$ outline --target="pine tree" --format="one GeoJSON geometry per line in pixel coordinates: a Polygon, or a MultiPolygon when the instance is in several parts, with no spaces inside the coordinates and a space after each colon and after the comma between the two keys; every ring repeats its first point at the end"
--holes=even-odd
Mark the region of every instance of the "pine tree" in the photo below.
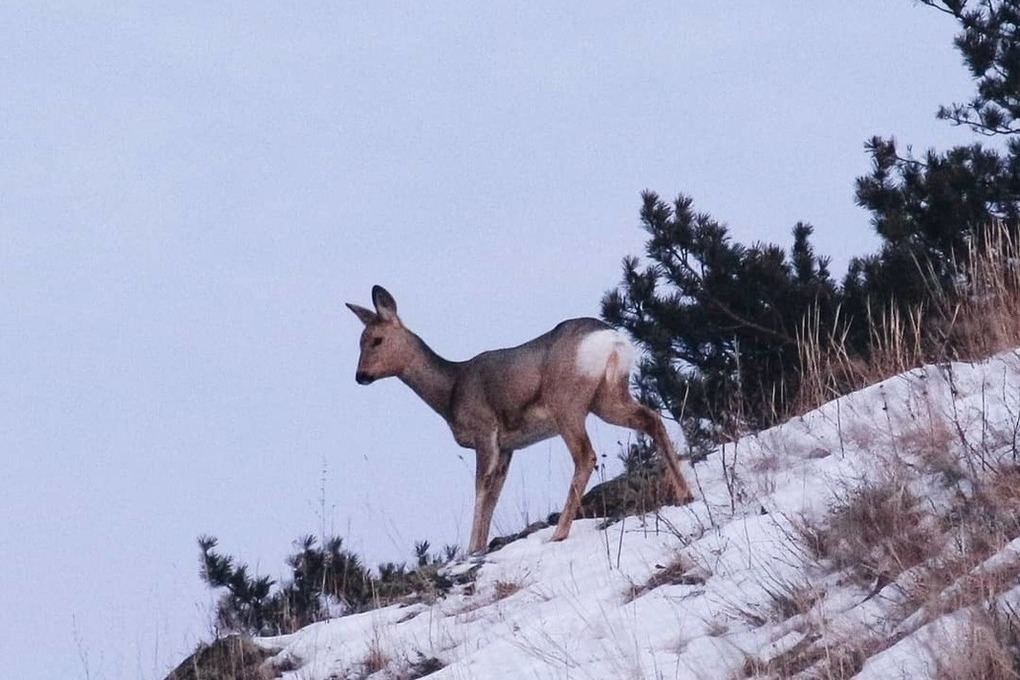
{"type": "MultiPolygon", "coordinates": [[[[940,359],[954,354],[951,310],[971,289],[964,254],[982,250],[988,227],[1004,228],[1015,241],[1020,230],[1020,0],[922,0],[923,4],[952,16],[962,29],[954,41],[977,87],[971,101],[940,107],[938,117],[996,142],[994,147],[978,142],[915,156],[909,148],[903,153],[895,140],[875,136],[864,145],[872,161],[871,173],[856,180],[856,201],[872,214],[872,224],[884,242],[878,253],[852,260],[840,287],[833,285],[825,258],[815,255],[810,245],[811,226],[797,223],[789,256],[777,245],[757,244],[747,247],[731,242],[725,227],[705,213],[695,213],[692,200],[682,195],[670,206],[648,191],[642,196],[641,225],[648,233],[645,262],[625,257],[623,282],[602,299],[603,318],[628,330],[648,354],[635,380],[642,399],[682,420],[690,443],[706,443],[773,423],[796,398],[800,380],[796,333],[810,314],[819,338],[839,337],[849,362],[870,358],[875,338],[890,337],[891,327],[907,313],[917,324],[897,327],[902,342],[940,359]]],[[[854,383],[847,379],[836,384],[846,390],[854,383]]]]}
{"type": "Polygon", "coordinates": [[[230,631],[249,631],[258,633],[280,632],[266,628],[272,618],[273,600],[269,595],[274,582],[270,577],[250,577],[247,564],[235,562],[232,557],[213,552],[218,542],[215,537],[203,536],[198,539],[201,555],[201,576],[211,588],[225,588],[228,592],[221,600],[217,609],[217,623],[222,629],[230,631]]]}
{"type": "Polygon", "coordinates": [[[624,258],[623,283],[603,297],[602,314],[608,322],[626,329],[648,352],[637,377],[641,397],[681,421],[691,443],[697,445],[750,428],[765,427],[786,410],[786,403],[797,391],[797,333],[807,310],[816,308],[828,319],[836,310],[836,287],[829,274],[827,259],[816,256],[809,242],[812,226],[799,222],[793,229],[794,242],[789,259],[781,247],[769,244],[742,245],[731,242],[726,227],[705,213],[694,212],[692,199],[681,194],[671,206],[647,190],[642,196],[641,225],[650,234],[646,246],[647,264],[633,257],[624,258]]]}
{"type": "Polygon", "coordinates": [[[861,314],[864,306],[892,298],[902,308],[924,306],[933,293],[939,294],[959,284],[957,264],[969,246],[983,241],[984,230],[994,223],[1003,224],[1015,236],[1020,221],[1020,46],[1020,2],[1016,1],[921,0],[923,4],[952,16],[963,28],[953,41],[976,84],[977,93],[970,101],[940,107],[936,116],[998,142],[994,149],[978,142],[941,151],[930,150],[918,159],[909,149],[902,154],[895,139],[874,137],[865,144],[872,161],[872,172],[856,181],[856,201],[871,212],[873,226],[884,241],[880,254],[853,261],[844,284],[849,306],[861,314]]]}
{"type": "MultiPolygon", "coordinates": [[[[204,535],[198,539],[201,556],[200,576],[213,589],[226,589],[217,606],[217,625],[222,632],[240,632],[256,635],[275,635],[292,632],[313,622],[362,610],[428,592],[432,594],[446,592],[452,585],[451,581],[438,573],[443,560],[441,556],[429,554],[430,542],[421,540],[414,545],[418,568],[409,571],[404,564],[387,563],[379,566],[379,577],[375,578],[358,555],[344,548],[340,537],[326,537],[322,546],[313,535],[305,535],[294,542],[295,551],[286,559],[292,575],[285,583],[273,590],[275,583],[271,578],[251,576],[247,565],[214,550],[218,543],[216,538],[204,535]]],[[[452,560],[458,552],[457,546],[446,546],[446,561],[452,560]]]]}

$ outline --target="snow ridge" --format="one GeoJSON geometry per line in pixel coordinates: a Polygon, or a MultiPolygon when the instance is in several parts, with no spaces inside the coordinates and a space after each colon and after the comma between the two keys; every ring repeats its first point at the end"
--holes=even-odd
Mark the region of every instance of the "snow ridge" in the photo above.
{"type": "MultiPolygon", "coordinates": [[[[782,425],[725,446],[685,473],[695,480],[696,502],[598,528],[598,520],[576,520],[569,540],[550,544],[551,527],[484,556],[472,591],[455,592],[432,603],[390,607],[312,625],[291,635],[257,640],[260,645],[277,651],[286,679],[321,680],[352,677],[397,678],[419,657],[434,657],[444,664],[430,679],[561,679],[778,677],[781,666],[789,676],[810,675],[826,659],[803,653],[829,640],[834,646],[875,639],[854,670],[857,678],[932,677],[951,651],[946,640],[959,640],[974,623],[974,609],[925,605],[909,616],[895,614],[904,608],[906,573],[888,582],[856,583],[814,556],[797,537],[800,526],[830,522],[833,506],[853,492],[906,470],[905,487],[932,508],[947,507],[966,487],[948,485],[933,474],[916,472],[918,455],[909,443],[936,434],[936,423],[951,425],[940,440],[965,470],[979,454],[981,465],[993,467],[1016,455],[1020,402],[1020,354],[1014,350],[975,364],[956,363],[916,369],[841,398],[782,425]],[[805,601],[784,611],[778,593],[788,599],[803,593],[805,601]],[[365,665],[368,658],[388,660],[386,668],[365,665]]],[[[1020,540],[1014,540],[973,569],[1020,570],[1020,540]]],[[[1000,604],[1020,605],[1020,587],[1005,587],[994,596],[1000,604]]],[[[608,335],[594,334],[586,358],[615,346],[608,335]]],[[[464,570],[478,566],[466,561],[450,568],[464,570]]]]}

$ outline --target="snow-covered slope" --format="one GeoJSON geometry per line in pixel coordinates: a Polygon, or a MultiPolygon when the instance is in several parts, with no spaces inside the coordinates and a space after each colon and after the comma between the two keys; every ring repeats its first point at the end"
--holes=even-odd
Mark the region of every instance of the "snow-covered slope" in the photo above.
{"type": "Polygon", "coordinates": [[[976,657],[959,646],[995,629],[995,614],[1019,602],[1020,544],[1006,517],[966,519],[1002,507],[1020,499],[1020,488],[1012,496],[1020,423],[1020,353],[1010,351],[981,363],[935,366],[914,370],[835,401],[783,425],[722,448],[686,473],[696,484],[696,502],[598,528],[599,520],[576,521],[567,541],[550,544],[548,528],[485,556],[479,566],[468,562],[450,567],[455,571],[477,567],[475,583],[425,605],[394,606],[312,625],[292,635],[256,640],[277,652],[274,663],[294,680],[338,678],[411,678],[431,670],[433,678],[642,678],[827,677],[897,678],[954,677],[953,664],[976,657]],[[973,528],[987,526],[987,537],[978,537],[973,528]]]}

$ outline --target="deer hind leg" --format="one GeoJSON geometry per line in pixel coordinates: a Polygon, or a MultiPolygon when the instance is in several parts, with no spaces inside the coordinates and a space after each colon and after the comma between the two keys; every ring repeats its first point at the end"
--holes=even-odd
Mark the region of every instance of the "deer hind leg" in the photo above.
{"type": "Polygon", "coordinates": [[[575,469],[565,504],[552,537],[551,541],[561,541],[568,536],[573,519],[577,514],[583,494],[592,473],[596,465],[596,456],[584,427],[582,418],[579,424],[562,430],[561,434],[567,445],[575,464],[575,469]]]}
{"type": "Polygon", "coordinates": [[[469,549],[472,554],[484,551],[487,545],[493,513],[506,478],[512,454],[511,450],[499,450],[494,434],[490,440],[476,449],[476,493],[474,513],[469,549]]]}
{"type": "Polygon", "coordinates": [[[614,385],[604,385],[593,405],[592,412],[606,422],[641,432],[652,438],[660,455],[666,465],[666,473],[674,492],[676,503],[682,505],[693,500],[693,495],[679,468],[679,457],[667,433],[660,416],[634,399],[625,382],[614,385]]]}

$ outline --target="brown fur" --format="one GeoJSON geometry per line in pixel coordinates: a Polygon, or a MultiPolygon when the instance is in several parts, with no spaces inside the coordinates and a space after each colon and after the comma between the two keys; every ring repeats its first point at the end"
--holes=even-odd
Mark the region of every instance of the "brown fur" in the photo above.
{"type": "Polygon", "coordinates": [[[693,497],[679,469],[678,458],[659,416],[631,397],[626,371],[617,370],[618,354],[610,354],[606,370],[597,376],[585,375],[577,369],[578,344],[592,333],[611,328],[593,317],[564,321],[548,332],[517,347],[484,352],[464,362],[451,362],[437,355],[420,338],[404,327],[397,314],[395,301],[385,289],[376,285],[371,293],[376,312],[351,304],[346,305],[365,323],[356,378],[362,385],[384,377],[398,377],[448,422],[458,445],[476,450],[476,500],[470,542],[471,553],[485,549],[493,512],[506,476],[513,451],[559,434],[565,440],[576,467],[552,541],[565,539],[597,460],[585,428],[585,417],[592,412],[607,422],[644,432],[656,442],[678,503],[688,503],[693,497]]]}

